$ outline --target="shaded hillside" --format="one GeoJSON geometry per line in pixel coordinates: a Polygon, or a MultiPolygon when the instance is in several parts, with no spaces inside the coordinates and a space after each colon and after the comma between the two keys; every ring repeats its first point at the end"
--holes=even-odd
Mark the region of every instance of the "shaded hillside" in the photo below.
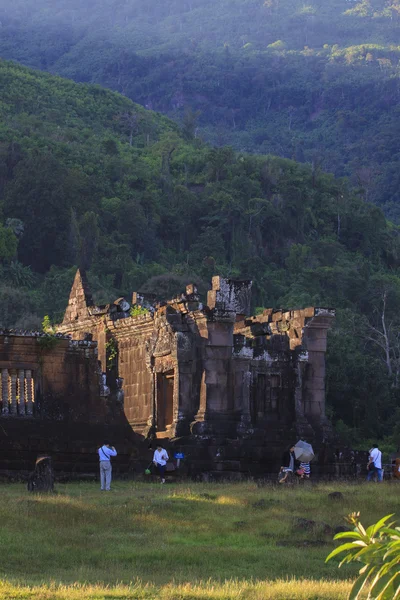
{"type": "Polygon", "coordinates": [[[399,229],[386,221],[381,211],[348,188],[345,182],[287,159],[234,153],[230,148],[213,149],[196,139],[188,122],[182,131],[165,118],[142,109],[118,94],[93,86],[78,84],[2,61],[0,65],[0,192],[1,326],[37,327],[46,313],[56,320],[62,315],[77,265],[86,269],[98,303],[123,295],[129,298],[133,290],[143,290],[169,296],[180,291],[184,284],[194,279],[203,290],[212,274],[254,279],[254,307],[334,306],[339,308],[337,326],[331,337],[328,381],[329,401],[335,417],[363,434],[390,433],[397,404],[400,369],[398,327],[400,245],[399,229]],[[386,346],[382,346],[382,313],[386,321],[386,346]]]}
{"type": "Polygon", "coordinates": [[[163,112],[181,122],[189,123],[197,132],[217,146],[230,144],[241,151],[274,154],[308,163],[340,176],[350,176],[366,198],[382,205],[389,218],[400,219],[399,198],[399,65],[400,0],[312,0],[309,4],[299,0],[167,0],[149,3],[143,0],[52,0],[3,0],[0,9],[1,28],[0,55],[83,82],[95,82],[116,90],[149,108],[163,112]]]}

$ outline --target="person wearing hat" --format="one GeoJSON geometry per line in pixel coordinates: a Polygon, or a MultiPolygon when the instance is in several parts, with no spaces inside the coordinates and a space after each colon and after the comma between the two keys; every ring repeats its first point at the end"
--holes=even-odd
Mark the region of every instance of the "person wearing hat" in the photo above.
{"type": "Polygon", "coordinates": [[[165,473],[166,465],[169,458],[168,454],[164,448],[159,444],[158,444],[154,453],[153,458],[153,462],[159,472],[162,485],[165,483],[165,476],[164,478],[165,473]]]}

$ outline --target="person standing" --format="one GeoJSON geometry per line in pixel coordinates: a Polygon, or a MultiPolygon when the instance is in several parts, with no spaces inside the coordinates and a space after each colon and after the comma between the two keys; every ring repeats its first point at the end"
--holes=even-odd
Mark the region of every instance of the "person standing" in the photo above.
{"type": "Polygon", "coordinates": [[[162,485],[165,483],[165,476],[164,478],[165,473],[166,465],[169,458],[168,454],[164,448],[159,444],[158,444],[153,457],[153,462],[159,472],[162,485]]]}
{"type": "Polygon", "coordinates": [[[103,445],[98,449],[99,460],[100,462],[100,475],[101,491],[110,491],[111,482],[112,476],[112,472],[111,457],[117,456],[117,452],[113,446],[106,440],[103,445]]]}
{"type": "Polygon", "coordinates": [[[377,479],[379,482],[383,481],[382,457],[382,453],[379,449],[377,444],[374,444],[371,450],[370,449],[369,459],[367,467],[368,473],[367,477],[367,481],[371,481],[375,474],[377,475],[377,479]]]}

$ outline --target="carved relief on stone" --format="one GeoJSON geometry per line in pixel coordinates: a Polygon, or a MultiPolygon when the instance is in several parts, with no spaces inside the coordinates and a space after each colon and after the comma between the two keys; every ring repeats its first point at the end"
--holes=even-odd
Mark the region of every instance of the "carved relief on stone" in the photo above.
{"type": "Polygon", "coordinates": [[[157,339],[153,353],[153,356],[156,357],[166,356],[166,355],[170,354],[173,346],[173,341],[174,337],[172,332],[168,327],[164,326],[159,328],[157,339]]]}
{"type": "Polygon", "coordinates": [[[102,397],[108,397],[110,393],[110,389],[109,388],[106,384],[106,373],[102,372],[101,364],[99,360],[98,362],[96,372],[97,372],[99,385],[99,395],[102,397]]]}
{"type": "Polygon", "coordinates": [[[153,344],[151,339],[147,339],[144,344],[145,348],[145,360],[146,368],[151,371],[152,371],[153,363],[153,352],[154,344],[153,344]]]}
{"type": "Polygon", "coordinates": [[[154,368],[155,372],[160,373],[164,373],[173,370],[177,365],[176,361],[174,360],[169,356],[167,357],[157,357],[154,368]]]}
{"type": "Polygon", "coordinates": [[[100,390],[100,396],[104,397],[108,397],[110,394],[110,390],[108,386],[106,384],[106,373],[102,373],[101,379],[100,390]]]}
{"type": "Polygon", "coordinates": [[[116,380],[116,388],[117,386],[116,398],[117,402],[123,407],[124,405],[124,401],[123,378],[118,377],[116,380]]]}
{"type": "Polygon", "coordinates": [[[189,361],[193,359],[193,346],[192,339],[191,335],[183,332],[176,332],[175,337],[176,341],[177,355],[177,359],[181,361],[185,362],[189,361]]]}

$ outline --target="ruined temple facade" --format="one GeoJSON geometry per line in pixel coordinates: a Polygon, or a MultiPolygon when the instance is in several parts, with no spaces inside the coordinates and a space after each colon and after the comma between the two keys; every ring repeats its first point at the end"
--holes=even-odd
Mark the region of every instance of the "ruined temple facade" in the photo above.
{"type": "Polygon", "coordinates": [[[102,374],[98,364],[97,343],[87,340],[72,340],[62,335],[50,336],[37,332],[14,330],[0,330],[0,476],[12,476],[33,470],[37,456],[49,455],[53,458],[55,470],[59,473],[89,474],[97,471],[97,461],[96,449],[105,436],[115,435],[120,442],[121,454],[116,465],[116,471],[129,469],[130,449],[137,439],[121,411],[111,411],[108,400],[102,395],[104,388],[102,374]]]}
{"type": "Polygon", "coordinates": [[[212,459],[224,452],[227,461],[229,453],[226,447],[237,447],[236,459],[254,461],[270,454],[272,446],[281,448],[298,436],[305,436],[311,441],[322,440],[327,428],[325,413],[325,358],[328,330],[333,323],[334,311],[322,307],[287,311],[268,309],[258,316],[249,317],[251,281],[236,281],[214,276],[205,306],[201,301],[193,284],[178,298],[156,304],[134,292],[131,303],[122,298],[106,306],[95,306],[84,276],[78,270],[71,292],[67,309],[59,331],[75,340],[92,339],[97,342],[99,359],[104,376],[105,394],[110,390],[119,400],[127,420],[134,431],[143,435],[173,438],[182,444],[208,447],[202,459],[210,458],[210,447],[214,447],[212,459]]]}

